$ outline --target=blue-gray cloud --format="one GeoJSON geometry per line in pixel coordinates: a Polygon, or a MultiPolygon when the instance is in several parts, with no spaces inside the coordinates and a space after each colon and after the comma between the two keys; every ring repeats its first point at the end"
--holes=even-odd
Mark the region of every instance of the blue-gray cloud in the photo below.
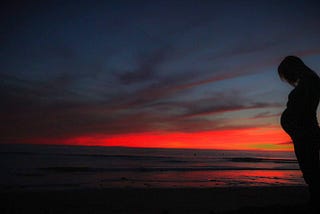
{"type": "MultiPolygon", "coordinates": [[[[274,100],[287,99],[276,94],[263,101],[259,93],[269,86],[259,84],[261,76],[274,80],[270,76],[276,75],[276,66],[286,54],[299,54],[317,65],[319,29],[318,23],[319,13],[315,10],[317,2],[308,3],[293,1],[288,5],[281,1],[242,4],[225,2],[215,4],[211,1],[200,2],[194,1],[170,1],[150,3],[144,1],[101,4],[97,1],[91,4],[88,0],[76,5],[70,2],[63,3],[25,3],[18,5],[11,3],[2,7],[0,15],[3,27],[0,36],[4,42],[0,49],[0,93],[2,100],[0,116],[2,120],[0,133],[3,139],[20,139],[42,137],[69,137],[81,135],[125,133],[153,131],[176,131],[189,132],[218,129],[239,128],[247,126],[232,125],[230,118],[220,115],[250,110],[255,116],[246,118],[252,120],[252,126],[256,125],[255,121],[278,115],[273,109],[283,105],[274,100]],[[259,91],[254,95],[247,95],[259,91]]],[[[279,87],[274,91],[285,90],[279,87]]]]}

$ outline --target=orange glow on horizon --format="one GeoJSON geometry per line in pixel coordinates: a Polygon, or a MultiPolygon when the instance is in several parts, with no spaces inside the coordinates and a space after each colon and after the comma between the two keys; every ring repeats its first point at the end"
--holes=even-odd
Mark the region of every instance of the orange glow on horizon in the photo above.
{"type": "MultiPolygon", "coordinates": [[[[251,128],[245,129],[223,130],[210,131],[190,133],[172,132],[166,132],[164,133],[156,132],[136,133],[126,134],[106,135],[82,136],[67,139],[55,140],[41,140],[48,144],[78,145],[93,146],[120,146],[127,147],[150,148],[175,148],[198,149],[209,149],[232,150],[268,150],[293,151],[292,146],[289,142],[292,140],[280,129],[275,127],[267,128],[251,128]]],[[[40,143],[40,139],[36,141],[40,143]]]]}

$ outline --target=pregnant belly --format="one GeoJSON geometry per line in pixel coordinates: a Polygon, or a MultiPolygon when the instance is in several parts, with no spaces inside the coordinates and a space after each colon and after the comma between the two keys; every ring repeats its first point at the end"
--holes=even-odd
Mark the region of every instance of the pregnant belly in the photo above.
{"type": "Polygon", "coordinates": [[[320,139],[320,129],[318,125],[316,117],[309,119],[310,118],[303,120],[305,121],[299,121],[299,120],[295,114],[290,112],[287,109],[282,113],[281,118],[281,125],[283,129],[291,138],[295,138],[312,137],[318,139],[320,139]]]}
{"type": "Polygon", "coordinates": [[[296,118],[286,110],[282,113],[280,123],[281,121],[281,125],[285,132],[292,136],[294,135],[294,133],[298,132],[296,118]]]}

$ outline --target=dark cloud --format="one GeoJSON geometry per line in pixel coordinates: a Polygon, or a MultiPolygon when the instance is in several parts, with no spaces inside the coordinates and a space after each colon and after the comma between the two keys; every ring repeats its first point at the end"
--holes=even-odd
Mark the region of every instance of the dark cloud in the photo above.
{"type": "MultiPolygon", "coordinates": [[[[168,77],[164,78],[158,78],[157,82],[139,90],[133,91],[128,94],[120,94],[110,101],[110,102],[114,104],[119,108],[131,108],[139,106],[149,105],[155,103],[164,99],[170,98],[174,96],[179,96],[179,94],[187,90],[191,90],[204,85],[222,81],[229,80],[239,77],[252,74],[257,73],[261,67],[268,66],[279,59],[270,59],[266,61],[244,65],[237,67],[230,71],[218,72],[214,72],[210,76],[204,75],[204,78],[202,75],[198,75],[194,72],[188,72],[181,74],[177,74],[173,72],[168,77]]],[[[218,99],[214,102],[220,102],[218,99]]]]}
{"type": "MultiPolygon", "coordinates": [[[[20,138],[19,139],[41,137],[45,138],[70,137],[80,135],[127,133],[153,131],[157,130],[191,132],[198,131],[231,128],[222,125],[225,121],[221,119],[206,119],[205,116],[250,109],[274,107],[275,103],[259,103],[246,100],[236,92],[214,93],[208,98],[196,99],[181,101],[176,101],[170,98],[179,97],[180,93],[208,84],[231,79],[256,72],[262,63],[237,68],[228,72],[219,72],[208,78],[199,75],[195,76],[193,72],[179,73],[172,72],[170,76],[158,77],[156,83],[141,89],[112,95],[103,100],[93,100],[71,87],[86,76],[81,75],[77,77],[70,73],[62,72],[54,78],[44,81],[25,80],[12,75],[1,74],[3,86],[1,93],[4,102],[2,116],[1,136],[5,139],[20,138]]],[[[119,77],[122,82],[128,84],[148,81],[156,75],[156,68],[165,61],[170,52],[170,48],[157,50],[147,57],[139,60],[140,68],[131,74],[127,74],[119,77]]]]}
{"type": "Polygon", "coordinates": [[[73,137],[81,135],[108,134],[115,134],[132,133],[154,131],[174,131],[191,132],[218,129],[227,129],[231,127],[223,127],[224,119],[207,119],[202,116],[219,114],[226,112],[238,111],[248,109],[273,107],[275,104],[250,102],[248,103],[242,103],[244,100],[236,94],[227,92],[222,94],[220,93],[214,95],[209,98],[205,98],[192,101],[169,101],[161,100],[163,93],[158,97],[151,100],[145,100],[132,102],[128,96],[125,103],[78,102],[73,100],[66,100],[51,102],[44,101],[41,99],[51,95],[51,91],[43,91],[40,95],[31,91],[22,90],[21,88],[6,87],[2,92],[3,97],[6,97],[4,108],[2,115],[1,135],[3,140],[32,138],[41,137],[46,138],[73,137]]]}
{"type": "Polygon", "coordinates": [[[157,67],[163,63],[166,59],[170,53],[171,48],[165,47],[164,47],[153,51],[153,52],[146,55],[141,56],[137,61],[137,68],[132,71],[129,71],[118,75],[118,77],[121,83],[126,84],[130,84],[144,82],[148,80],[153,79],[157,77],[157,67]]]}
{"type": "MultiPolygon", "coordinates": [[[[265,112],[264,112],[257,114],[252,117],[252,119],[262,119],[276,117],[280,117],[281,113],[276,113],[268,111],[267,111],[265,112]]],[[[282,105],[277,105],[279,106],[273,106],[276,107],[282,107],[282,105]]]]}
{"type": "Polygon", "coordinates": [[[209,60],[222,60],[226,58],[228,58],[245,55],[250,54],[265,52],[267,50],[273,50],[271,49],[275,47],[281,45],[285,39],[287,40],[288,38],[279,38],[276,40],[272,40],[269,38],[271,40],[262,41],[250,41],[246,40],[246,41],[240,43],[239,46],[233,47],[229,49],[226,49],[220,50],[215,53],[211,56],[208,57],[209,60]]]}
{"type": "MultiPolygon", "coordinates": [[[[262,125],[265,118],[279,116],[274,109],[282,106],[274,101],[284,99],[278,93],[273,100],[271,95],[265,100],[258,96],[266,85],[258,85],[261,77],[250,78],[263,71],[268,79],[273,74],[265,74],[268,68],[274,69],[286,53],[308,56],[319,54],[319,49],[315,46],[319,33],[318,22],[314,21],[319,15],[316,10],[305,6],[303,11],[315,11],[309,16],[300,13],[293,17],[282,8],[287,8],[285,3],[239,5],[230,3],[203,3],[172,1],[156,3],[120,3],[116,1],[103,4],[99,2],[83,1],[76,5],[72,2],[62,3],[19,3],[15,2],[2,6],[0,15],[3,28],[0,35],[4,44],[0,47],[1,59],[0,83],[1,111],[0,135],[2,140],[36,138],[58,138],[105,134],[118,134],[155,131],[173,131],[190,132],[221,129],[240,128],[262,125]],[[246,120],[243,126],[234,122],[230,115],[246,120]],[[250,110],[251,118],[240,114],[245,110],[250,110]],[[303,31],[304,23],[313,30],[303,31]],[[254,95],[249,89],[258,91],[254,95]],[[266,5],[272,5],[267,7],[273,14],[266,10],[266,5]],[[225,83],[230,87],[224,87],[221,83],[225,83]],[[275,19],[269,19],[272,14],[275,19]]],[[[295,1],[288,8],[301,12],[295,1]]]]}
{"type": "MultiPolygon", "coordinates": [[[[108,134],[117,134],[156,131],[172,131],[191,132],[220,129],[241,128],[257,125],[230,125],[230,119],[216,118],[209,119],[207,116],[221,115],[222,113],[235,112],[251,109],[265,109],[279,107],[279,103],[269,102],[257,102],[246,98],[236,91],[229,91],[218,93],[214,91],[205,98],[190,97],[190,99],[179,100],[180,93],[200,87],[204,85],[227,80],[254,73],[262,66],[270,65],[274,60],[264,62],[238,67],[228,72],[215,73],[209,78],[194,75],[191,71],[184,74],[173,73],[168,77],[157,78],[157,82],[141,89],[117,94],[113,93],[112,98],[108,97],[104,100],[93,100],[71,87],[84,77],[76,78],[69,73],[62,73],[55,78],[47,81],[37,81],[25,80],[9,74],[1,74],[1,83],[2,87],[1,94],[4,103],[1,107],[1,135],[3,140],[35,138],[52,138],[73,137],[81,135],[108,134]]],[[[151,73],[156,73],[155,68],[166,59],[167,50],[161,50],[141,62],[141,68],[148,68],[151,73]]],[[[270,117],[274,115],[267,113],[260,113],[255,118],[270,117]]],[[[135,77],[126,77],[130,84],[135,82],[135,77]]],[[[142,82],[147,80],[150,76],[136,80],[142,82]]]]}
{"type": "Polygon", "coordinates": [[[281,104],[273,103],[256,103],[240,104],[241,103],[234,104],[230,104],[232,103],[225,105],[218,104],[220,105],[211,105],[213,106],[208,105],[204,106],[200,106],[200,108],[194,108],[187,114],[184,116],[187,117],[206,116],[211,115],[224,113],[228,112],[245,110],[252,109],[268,108],[273,107],[279,107],[280,105],[281,104]]]}

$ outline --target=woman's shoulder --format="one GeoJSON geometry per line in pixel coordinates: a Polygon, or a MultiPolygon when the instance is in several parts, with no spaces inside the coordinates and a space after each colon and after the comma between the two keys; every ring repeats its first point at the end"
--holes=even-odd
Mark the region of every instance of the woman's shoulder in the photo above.
{"type": "Polygon", "coordinates": [[[311,73],[313,74],[307,75],[303,78],[300,79],[299,83],[295,89],[297,90],[295,91],[299,91],[310,94],[311,93],[318,96],[320,95],[320,80],[319,76],[315,73],[311,73]]]}
{"type": "Polygon", "coordinates": [[[313,87],[317,87],[320,88],[320,77],[316,74],[318,73],[313,72],[311,76],[309,78],[309,83],[312,84],[313,87]]]}
{"type": "Polygon", "coordinates": [[[309,84],[314,85],[319,85],[320,87],[320,79],[318,75],[313,71],[311,71],[306,74],[308,75],[305,75],[301,78],[300,79],[299,84],[309,86],[311,85],[309,84]]]}
{"type": "Polygon", "coordinates": [[[310,69],[311,70],[309,70],[305,73],[307,74],[303,76],[310,81],[320,81],[319,75],[314,71],[310,69]]]}

